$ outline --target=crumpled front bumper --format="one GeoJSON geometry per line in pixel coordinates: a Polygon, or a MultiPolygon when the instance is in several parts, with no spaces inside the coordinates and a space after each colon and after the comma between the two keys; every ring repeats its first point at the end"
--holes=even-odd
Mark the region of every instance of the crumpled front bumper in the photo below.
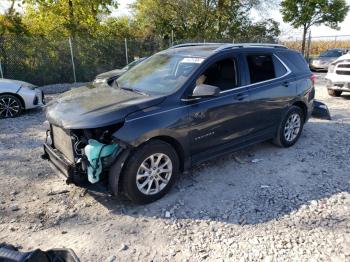
{"type": "Polygon", "coordinates": [[[52,148],[48,143],[44,143],[43,148],[44,146],[44,153],[42,156],[42,158],[47,160],[51,163],[54,168],[53,168],[58,174],[63,175],[66,179],[67,177],[67,183],[72,182],[73,182],[74,175],[76,171],[76,166],[64,157],[62,153],[61,153],[56,149],[52,148]]]}

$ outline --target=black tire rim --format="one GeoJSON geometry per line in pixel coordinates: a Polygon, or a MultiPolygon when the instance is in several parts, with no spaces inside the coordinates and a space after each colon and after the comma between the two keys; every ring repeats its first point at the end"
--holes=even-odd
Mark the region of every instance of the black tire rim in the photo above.
{"type": "Polygon", "coordinates": [[[19,114],[21,107],[21,106],[18,101],[18,100],[11,96],[2,96],[4,97],[0,97],[0,117],[6,118],[13,117],[19,114]]]}

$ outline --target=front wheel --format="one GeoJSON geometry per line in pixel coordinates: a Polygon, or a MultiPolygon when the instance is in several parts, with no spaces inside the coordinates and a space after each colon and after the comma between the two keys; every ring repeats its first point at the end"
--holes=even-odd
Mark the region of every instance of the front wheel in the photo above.
{"type": "Polygon", "coordinates": [[[342,91],[336,90],[328,89],[328,94],[333,97],[340,97],[342,93],[342,91]]]}
{"type": "Polygon", "coordinates": [[[174,183],[179,172],[179,159],[177,154],[171,145],[159,140],[152,140],[143,145],[129,158],[127,162],[121,178],[123,193],[133,202],[140,204],[149,203],[159,199],[166,194],[174,183]]]}
{"type": "Polygon", "coordinates": [[[0,95],[0,118],[11,118],[16,117],[21,114],[22,109],[22,105],[20,100],[15,96],[6,94],[7,95],[0,95]]]}
{"type": "Polygon", "coordinates": [[[292,106],[282,120],[279,126],[277,135],[274,141],[275,144],[281,147],[289,147],[295,144],[301,135],[305,119],[303,112],[301,108],[296,106],[292,106]]]}

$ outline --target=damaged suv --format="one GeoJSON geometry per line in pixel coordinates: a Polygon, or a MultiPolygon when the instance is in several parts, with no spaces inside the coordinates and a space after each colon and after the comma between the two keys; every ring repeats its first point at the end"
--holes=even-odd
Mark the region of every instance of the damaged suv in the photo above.
{"type": "Polygon", "coordinates": [[[53,166],[67,177],[67,182],[80,183],[86,180],[92,183],[106,181],[112,194],[124,193],[131,201],[138,203],[149,203],[162,197],[171,188],[180,172],[188,169],[192,166],[213,157],[223,155],[250,145],[270,139],[282,147],[289,147],[296,143],[313,108],[314,93],[313,76],[301,54],[279,45],[247,44],[185,44],[176,46],[156,54],[133,68],[116,80],[112,88],[94,85],[73,89],[49,104],[46,109],[46,115],[50,125],[44,147],[44,158],[49,159],[53,166]]]}

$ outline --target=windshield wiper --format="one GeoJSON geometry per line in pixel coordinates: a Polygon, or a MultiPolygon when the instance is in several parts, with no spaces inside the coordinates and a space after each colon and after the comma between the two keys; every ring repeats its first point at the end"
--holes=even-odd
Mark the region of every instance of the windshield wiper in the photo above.
{"type": "Polygon", "coordinates": [[[140,94],[144,95],[149,96],[149,94],[143,91],[136,89],[134,89],[126,87],[121,87],[121,89],[126,90],[140,94]]]}

